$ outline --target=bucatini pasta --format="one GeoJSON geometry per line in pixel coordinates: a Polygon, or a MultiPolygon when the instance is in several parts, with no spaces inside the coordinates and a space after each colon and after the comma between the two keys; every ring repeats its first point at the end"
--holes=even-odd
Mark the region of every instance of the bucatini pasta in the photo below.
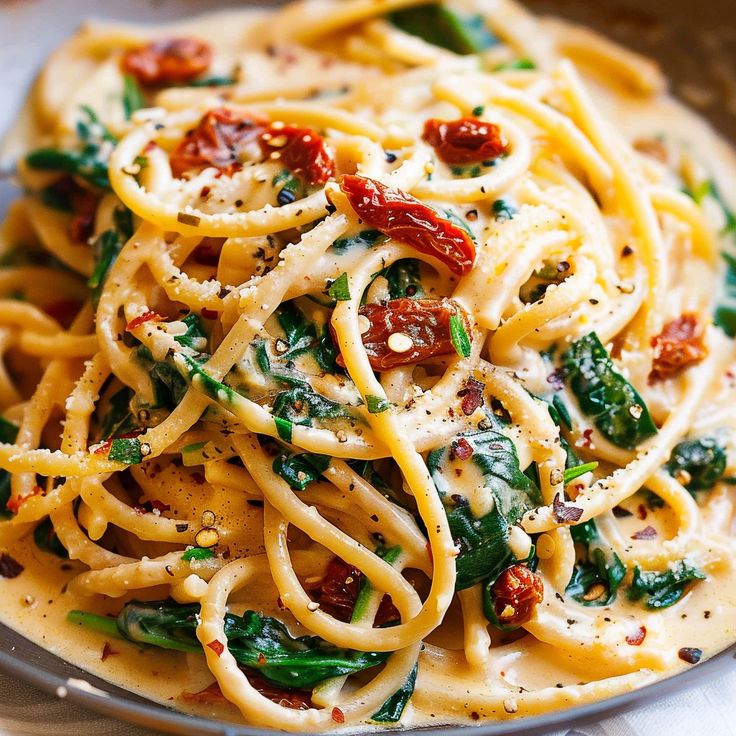
{"type": "Polygon", "coordinates": [[[3,226],[0,313],[1,619],[44,646],[110,680],[188,711],[293,731],[482,722],[541,713],[611,696],[696,664],[736,639],[733,515],[736,217],[732,214],[734,155],[704,124],[670,99],[655,65],[583,29],[536,17],[507,1],[304,0],[273,11],[241,10],[161,27],[87,24],[50,57],[2,154],[23,187],[3,226]]]}

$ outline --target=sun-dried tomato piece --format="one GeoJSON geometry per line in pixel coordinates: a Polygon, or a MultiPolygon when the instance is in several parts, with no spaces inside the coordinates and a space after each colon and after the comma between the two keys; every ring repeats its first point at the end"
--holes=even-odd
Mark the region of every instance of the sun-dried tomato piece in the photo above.
{"type": "MultiPolygon", "coordinates": [[[[336,556],[330,561],[322,579],[310,585],[305,586],[314,600],[320,604],[320,609],[337,619],[341,621],[350,622],[360,589],[363,573],[336,556]]],[[[400,616],[389,595],[384,595],[379,606],[374,623],[378,626],[390,621],[398,621],[400,616]]]]}
{"type": "Polygon", "coordinates": [[[482,406],[484,401],[483,396],[483,392],[485,388],[485,384],[471,376],[466,381],[464,387],[456,394],[462,399],[461,406],[464,415],[469,416],[473,414],[476,410],[482,406]]]}
{"type": "MultiPolygon", "coordinates": [[[[213,166],[230,175],[240,168],[241,156],[248,145],[257,143],[268,124],[266,119],[252,114],[238,115],[226,108],[216,108],[207,112],[201,119],[196,128],[189,131],[175,150],[171,153],[170,162],[174,176],[179,177],[189,171],[196,171],[208,166],[213,166]]],[[[256,158],[260,152],[255,148],[253,152],[256,158]]]]}
{"type": "Polygon", "coordinates": [[[652,370],[649,376],[649,384],[655,383],[678,375],[687,368],[702,361],[708,353],[703,341],[703,330],[696,314],[684,314],[665,325],[661,333],[652,339],[651,344],[654,349],[654,354],[652,370]]]}
{"type": "Polygon", "coordinates": [[[263,133],[260,139],[261,150],[264,157],[276,159],[294,174],[310,185],[324,184],[333,176],[335,169],[333,157],[326,147],[324,138],[312,129],[274,123],[263,133]]]}
{"type": "Polygon", "coordinates": [[[151,86],[173,84],[182,84],[192,80],[206,71],[211,63],[212,53],[209,44],[197,39],[184,37],[157,40],[143,46],[129,50],[122,58],[121,66],[124,72],[133,75],[143,86],[151,86]]]}
{"type": "Polygon", "coordinates": [[[347,197],[351,206],[366,225],[413,247],[418,251],[436,257],[455,274],[465,275],[472,269],[475,256],[475,245],[469,233],[460,226],[443,217],[433,209],[403,191],[391,188],[373,179],[355,175],[344,175],[340,182],[340,187],[347,197]]]}
{"type": "MultiPolygon", "coordinates": [[[[369,326],[361,336],[371,367],[378,372],[397,367],[414,364],[432,357],[455,353],[450,330],[450,320],[455,314],[460,317],[466,332],[470,338],[466,314],[456,303],[448,299],[439,300],[400,298],[381,304],[366,304],[360,308],[359,314],[368,320],[369,326]]],[[[345,364],[339,355],[338,364],[345,364]]]]}
{"type": "Polygon", "coordinates": [[[423,140],[433,147],[440,159],[449,164],[466,164],[493,160],[508,152],[508,145],[497,125],[472,118],[463,118],[449,121],[429,119],[424,122],[423,140]]]}
{"type": "Polygon", "coordinates": [[[522,564],[515,564],[502,572],[491,588],[494,611],[499,622],[506,626],[518,626],[529,621],[532,617],[535,607],[542,602],[544,595],[544,585],[541,577],[522,564]]]}
{"type": "MultiPolygon", "coordinates": [[[[307,690],[282,688],[269,682],[251,669],[245,672],[249,682],[260,694],[283,707],[301,710],[312,708],[311,693],[307,690]]],[[[186,691],[182,692],[181,696],[184,701],[212,705],[222,705],[230,703],[222,692],[217,681],[200,691],[193,693],[186,691]]]]}

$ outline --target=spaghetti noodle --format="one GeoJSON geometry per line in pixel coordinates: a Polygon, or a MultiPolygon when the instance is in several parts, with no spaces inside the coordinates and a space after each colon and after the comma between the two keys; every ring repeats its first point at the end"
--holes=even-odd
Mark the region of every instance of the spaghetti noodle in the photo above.
{"type": "Polygon", "coordinates": [[[3,153],[16,167],[25,192],[11,207],[3,230],[0,310],[1,494],[3,620],[91,670],[186,709],[298,732],[391,723],[409,726],[518,717],[606,697],[691,665],[723,648],[735,637],[733,344],[736,225],[721,172],[732,154],[700,123],[669,99],[653,64],[592,34],[497,0],[419,4],[414,0],[304,0],[273,12],[245,11],[163,29],[88,24],[51,56],[3,153]]]}

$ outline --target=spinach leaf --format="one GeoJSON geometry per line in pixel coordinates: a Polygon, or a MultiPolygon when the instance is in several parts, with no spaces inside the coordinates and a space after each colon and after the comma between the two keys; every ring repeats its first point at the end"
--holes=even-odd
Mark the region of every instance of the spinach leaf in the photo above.
{"type": "Polygon", "coordinates": [[[447,49],[455,53],[465,55],[479,53],[497,44],[498,41],[489,30],[482,16],[478,14],[472,15],[462,15],[440,4],[427,4],[403,9],[390,14],[389,18],[392,23],[405,32],[419,37],[431,44],[447,49]]]}
{"type": "Polygon", "coordinates": [[[187,315],[181,320],[188,327],[185,333],[174,337],[175,341],[184,347],[188,348],[197,352],[204,352],[207,348],[207,336],[203,328],[202,322],[197,314],[192,312],[187,315]]]}
{"type": "Polygon", "coordinates": [[[599,539],[599,534],[593,519],[572,527],[571,532],[573,540],[587,546],[587,560],[581,560],[576,564],[570,581],[565,592],[583,606],[606,606],[614,602],[627,571],[625,566],[614,550],[605,550],[600,546],[593,546],[599,539]]]}
{"type": "Polygon", "coordinates": [[[456,590],[462,590],[484,580],[494,579],[515,559],[508,546],[509,527],[520,519],[525,512],[541,504],[541,496],[534,482],[522,472],[515,446],[511,440],[501,433],[492,429],[463,435],[451,446],[431,451],[427,462],[430,473],[443,503],[452,535],[460,550],[456,563],[456,590]],[[494,502],[492,510],[478,518],[474,515],[466,498],[450,491],[458,476],[475,471],[480,475],[479,481],[487,493],[492,494],[494,502]],[[473,453],[465,460],[459,460],[456,453],[459,443],[473,453]]]}
{"type": "Polygon", "coordinates": [[[723,445],[718,438],[712,436],[682,441],[674,447],[669,460],[665,465],[667,471],[691,492],[710,489],[723,477],[727,464],[727,455],[723,445]]]}
{"type": "MultiPolygon", "coordinates": [[[[310,321],[302,311],[292,302],[286,302],[281,305],[275,314],[284,334],[288,349],[277,357],[282,361],[289,361],[304,353],[311,352],[320,369],[329,373],[334,373],[337,369],[336,359],[338,352],[333,342],[326,324],[322,328],[310,321]]],[[[279,373],[274,367],[271,371],[276,378],[290,383],[294,383],[293,376],[279,373]]],[[[270,369],[261,367],[266,373],[270,369]]]]}
{"type": "MultiPolygon", "coordinates": [[[[292,637],[282,622],[252,611],[247,611],[241,616],[230,613],[225,614],[225,632],[230,652],[240,665],[258,671],[267,680],[277,685],[294,688],[310,688],[329,678],[351,674],[384,663],[390,652],[362,652],[338,647],[316,636],[292,637]]],[[[130,602],[125,605],[116,620],[116,629],[119,635],[131,641],[183,652],[202,652],[202,646],[196,637],[199,611],[199,605],[182,605],[167,600],[154,602],[130,602]]],[[[71,621],[111,633],[110,618],[73,610],[68,617],[71,621]]]]}
{"type": "Polygon", "coordinates": [[[315,391],[308,384],[302,384],[278,394],[273,405],[273,416],[285,419],[294,424],[306,426],[312,426],[313,419],[328,419],[351,416],[346,407],[323,396],[315,391]]]}
{"type": "MultiPolygon", "coordinates": [[[[13,513],[6,507],[11,495],[11,486],[10,488],[11,474],[7,471],[0,468],[0,519],[12,518],[13,513]]],[[[14,424],[0,416],[0,442],[11,444],[15,443],[19,428],[14,424]]]]}
{"type": "Polygon", "coordinates": [[[281,453],[273,462],[273,471],[289,484],[293,490],[302,491],[312,482],[317,480],[329,465],[331,458],[324,455],[309,453],[294,454],[290,453],[281,453]]]}
{"type": "Polygon", "coordinates": [[[571,344],[562,357],[567,379],[584,413],[592,417],[596,426],[603,435],[615,445],[628,449],[634,449],[643,441],[656,433],[657,429],[643,400],[636,390],[616,367],[595,333],[590,333],[571,344]]]}
{"type": "Polygon", "coordinates": [[[394,723],[400,720],[404,710],[414,692],[418,670],[418,662],[411,671],[402,686],[384,702],[380,709],[372,716],[371,720],[381,723],[394,723]]]}
{"type": "Polygon", "coordinates": [[[37,525],[33,534],[35,544],[40,550],[54,555],[63,559],[68,558],[68,553],[56,534],[53,524],[50,519],[47,517],[37,525]]]}
{"type": "Polygon", "coordinates": [[[119,436],[131,432],[139,427],[130,409],[130,402],[133,397],[133,392],[129,387],[125,386],[112,395],[109,402],[102,426],[100,435],[100,439],[104,440],[114,436],[119,436]]]}
{"type": "Polygon", "coordinates": [[[123,78],[123,82],[122,105],[125,119],[129,120],[134,112],[145,107],[145,99],[135,77],[127,73],[123,78]]]}
{"type": "Polygon", "coordinates": [[[77,122],[77,132],[81,145],[80,150],[64,150],[48,147],[35,150],[26,156],[26,162],[30,167],[38,170],[57,171],[77,176],[99,189],[110,189],[108,174],[108,158],[112,146],[102,144],[114,144],[118,141],[100,122],[92,109],[84,105],[82,112],[84,117],[77,122]]]}
{"type": "Polygon", "coordinates": [[[88,287],[92,290],[92,303],[97,304],[108,273],[123,246],[133,235],[132,213],[125,206],[115,209],[114,216],[114,227],[103,232],[98,236],[92,246],[96,263],[95,268],[87,283],[88,287]]]}
{"type": "Polygon", "coordinates": [[[381,273],[387,279],[389,295],[391,299],[408,297],[413,298],[421,298],[425,296],[425,292],[421,282],[420,269],[420,262],[416,259],[402,259],[395,262],[381,273]]]}
{"type": "Polygon", "coordinates": [[[366,230],[353,235],[340,238],[334,241],[331,247],[333,251],[342,254],[350,250],[359,248],[367,250],[375,245],[388,239],[384,234],[377,230],[366,230]]]}
{"type": "Polygon", "coordinates": [[[664,572],[642,572],[638,566],[635,567],[632,582],[628,592],[628,598],[634,602],[643,599],[647,608],[655,610],[669,607],[681,599],[689,582],[706,578],[705,574],[682,559],[675,567],[664,572]]]}

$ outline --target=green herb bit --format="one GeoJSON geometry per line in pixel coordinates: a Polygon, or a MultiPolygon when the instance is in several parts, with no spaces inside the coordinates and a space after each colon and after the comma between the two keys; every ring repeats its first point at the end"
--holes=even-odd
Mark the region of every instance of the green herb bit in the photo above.
{"type": "Polygon", "coordinates": [[[217,87],[234,85],[237,81],[234,76],[221,75],[217,76],[210,76],[190,81],[184,86],[197,88],[208,87],[217,87]]]}
{"type": "Polygon", "coordinates": [[[472,109],[471,114],[474,117],[479,117],[483,115],[485,111],[485,106],[483,105],[478,105],[472,109]]]}
{"type": "Polygon", "coordinates": [[[417,36],[429,43],[462,55],[480,53],[497,44],[498,40],[490,31],[481,15],[462,15],[440,4],[426,4],[400,10],[389,15],[390,21],[404,32],[417,36]]]}
{"type": "Polygon", "coordinates": [[[275,427],[278,435],[284,442],[291,443],[293,431],[293,423],[287,420],[276,416],[274,418],[275,427]]]}
{"type": "Polygon", "coordinates": [[[331,247],[334,251],[341,254],[354,249],[368,249],[380,242],[387,240],[387,236],[377,230],[366,230],[353,235],[340,238],[334,241],[331,247]]]}
{"type": "Polygon", "coordinates": [[[496,220],[511,220],[518,212],[518,210],[506,200],[502,199],[498,199],[493,202],[491,207],[492,213],[496,220]]]}
{"type": "Polygon", "coordinates": [[[336,301],[346,301],[351,299],[348,276],[346,272],[343,272],[340,276],[331,283],[328,289],[328,295],[336,301]]]}
{"type": "Polygon", "coordinates": [[[495,72],[519,70],[534,70],[537,68],[534,62],[526,57],[497,65],[494,69],[495,72]]]}
{"type": "Polygon", "coordinates": [[[633,386],[616,367],[595,333],[590,333],[572,344],[562,357],[568,380],[583,412],[592,418],[595,425],[602,434],[615,445],[628,449],[634,449],[642,442],[657,433],[657,429],[642,398],[633,386]]]}
{"type": "Polygon", "coordinates": [[[109,461],[119,462],[128,465],[138,464],[142,462],[143,458],[141,442],[138,438],[117,438],[112,440],[108,456],[109,461]]]}
{"type": "Polygon", "coordinates": [[[639,567],[635,567],[632,582],[628,592],[628,598],[633,601],[644,600],[646,607],[653,610],[658,610],[671,606],[682,598],[689,583],[707,578],[705,573],[681,559],[675,567],[663,572],[642,572],[639,567]]]}
{"type": "Polygon", "coordinates": [[[214,552],[211,548],[193,547],[184,552],[182,556],[182,560],[189,562],[193,560],[204,560],[212,558],[215,556],[214,552]]]}
{"type": "Polygon", "coordinates": [[[566,485],[581,476],[596,469],[599,466],[597,461],[590,462],[565,469],[563,483],[566,485]]]}
{"type": "Polygon", "coordinates": [[[124,637],[119,630],[116,619],[111,617],[99,615],[80,610],[71,610],[67,615],[67,620],[71,623],[77,624],[91,630],[96,631],[110,637],[121,639],[124,637]]]}
{"type": "Polygon", "coordinates": [[[462,315],[456,313],[450,316],[449,324],[451,341],[456,352],[462,358],[468,358],[471,353],[471,342],[465,327],[464,321],[462,315]]]}
{"type": "Polygon", "coordinates": [[[389,401],[382,397],[374,395],[366,395],[365,398],[366,403],[369,413],[374,414],[382,413],[388,410],[391,405],[389,401]]]}
{"type": "Polygon", "coordinates": [[[129,74],[123,76],[123,84],[122,103],[125,119],[129,120],[134,112],[145,107],[146,103],[142,92],[137,82],[136,78],[129,74]]]}

